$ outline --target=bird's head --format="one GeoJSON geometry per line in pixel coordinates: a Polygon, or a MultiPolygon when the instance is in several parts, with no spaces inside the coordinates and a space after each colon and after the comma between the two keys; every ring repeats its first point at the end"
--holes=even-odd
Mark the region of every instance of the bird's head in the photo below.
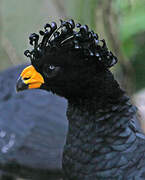
{"type": "MultiPolygon", "coordinates": [[[[73,20],[61,21],[59,28],[54,21],[53,23],[44,25],[44,31],[39,32],[42,37],[39,43],[40,36],[34,33],[29,36],[30,43],[33,47],[32,51],[26,50],[24,54],[31,59],[31,65],[25,68],[22,72],[18,80],[16,85],[17,91],[20,91],[26,89],[38,88],[47,90],[67,98],[81,96],[83,97],[86,96],[86,88],[88,87],[93,88],[91,83],[91,79],[98,77],[98,90],[99,88],[99,84],[104,80],[99,76],[103,76],[103,72],[107,71],[111,67],[117,62],[117,58],[109,51],[104,40],[99,40],[98,35],[89,29],[87,25],[75,24],[73,20]]],[[[90,96],[92,95],[90,90],[90,96]]]]}

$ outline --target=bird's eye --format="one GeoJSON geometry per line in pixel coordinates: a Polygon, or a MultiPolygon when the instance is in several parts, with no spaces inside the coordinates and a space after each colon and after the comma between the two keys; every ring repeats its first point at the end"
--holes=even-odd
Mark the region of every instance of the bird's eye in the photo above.
{"type": "Polygon", "coordinates": [[[50,65],[44,65],[43,68],[43,72],[46,78],[47,76],[47,78],[54,77],[56,75],[60,68],[58,66],[50,65]]]}
{"type": "Polygon", "coordinates": [[[51,65],[49,67],[50,70],[54,70],[55,68],[55,66],[51,65]]]}

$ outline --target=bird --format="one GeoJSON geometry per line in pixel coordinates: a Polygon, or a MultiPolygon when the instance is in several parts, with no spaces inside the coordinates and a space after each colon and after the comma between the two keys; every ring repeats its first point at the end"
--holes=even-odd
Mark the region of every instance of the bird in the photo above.
{"type": "Polygon", "coordinates": [[[19,178],[35,180],[39,180],[41,179],[45,180],[49,179],[58,180],[62,175],[62,168],[61,166],[63,147],[65,140],[66,135],[67,127],[66,111],[67,103],[65,99],[55,95],[51,93],[40,90],[35,90],[20,93],[16,93],[15,88],[15,83],[19,73],[25,68],[29,64],[25,65],[19,65],[15,67],[12,67],[0,73],[0,180],[15,180],[19,178]]]}
{"type": "Polygon", "coordinates": [[[36,89],[41,89],[58,95],[67,99],[68,103],[66,113],[67,114],[68,126],[66,141],[63,150],[63,157],[62,161],[63,175],[63,180],[145,180],[145,137],[135,125],[137,108],[131,103],[130,99],[125,90],[121,88],[110,69],[118,62],[117,58],[108,48],[104,39],[100,39],[98,35],[86,25],[77,24],[72,18],[67,20],[60,20],[60,26],[54,22],[48,23],[44,26],[44,29],[39,31],[39,34],[33,33],[29,36],[30,45],[32,46],[32,50],[27,50],[23,53],[31,60],[31,65],[25,68],[21,73],[17,81],[16,86],[17,91],[36,89]]]}

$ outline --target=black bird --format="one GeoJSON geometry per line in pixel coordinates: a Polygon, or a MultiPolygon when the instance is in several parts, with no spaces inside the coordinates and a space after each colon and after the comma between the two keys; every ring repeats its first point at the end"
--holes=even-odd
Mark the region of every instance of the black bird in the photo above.
{"type": "Polygon", "coordinates": [[[66,142],[64,149],[62,166],[63,164],[64,180],[139,180],[145,180],[145,136],[139,132],[134,123],[136,116],[136,107],[131,104],[129,99],[124,90],[122,90],[109,69],[110,68],[117,63],[117,59],[108,49],[104,40],[100,40],[97,34],[90,30],[87,25],[75,24],[73,20],[60,21],[62,22],[58,28],[55,22],[53,22],[44,26],[44,31],[39,31],[43,41],[39,42],[39,35],[34,33],[29,36],[30,44],[34,46],[31,52],[30,50],[25,51],[25,55],[30,58],[32,65],[23,70],[17,83],[17,90],[37,88],[43,89],[49,91],[66,98],[68,100],[67,115],[69,124],[66,142]]]}
{"type": "Polygon", "coordinates": [[[65,99],[44,91],[38,90],[27,91],[27,92],[16,93],[15,88],[15,83],[19,73],[27,66],[25,65],[19,65],[21,66],[14,67],[0,73],[0,179],[5,180],[15,179],[18,177],[29,179],[38,180],[48,180],[46,179],[58,180],[62,175],[61,170],[61,166],[63,147],[65,140],[66,133],[67,129],[66,110],[67,103],[65,99]]]}

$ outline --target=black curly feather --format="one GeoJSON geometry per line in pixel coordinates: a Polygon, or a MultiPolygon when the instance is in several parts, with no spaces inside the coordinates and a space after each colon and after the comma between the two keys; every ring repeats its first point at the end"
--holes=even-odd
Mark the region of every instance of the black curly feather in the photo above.
{"type": "Polygon", "coordinates": [[[39,31],[39,33],[42,37],[42,39],[40,43],[39,42],[39,35],[35,33],[33,33],[29,36],[30,44],[34,47],[32,51],[27,50],[24,52],[25,56],[29,57],[31,61],[32,65],[36,66],[36,64],[38,65],[42,63],[40,58],[45,57],[45,56],[48,51],[55,50],[57,53],[57,50],[66,46],[72,50],[80,51],[81,55],[85,58],[89,59],[91,57],[96,57],[96,60],[101,62],[105,68],[109,68],[113,66],[113,65],[117,63],[117,58],[108,49],[104,39],[103,40],[99,40],[98,34],[97,34],[90,30],[89,29],[87,25],[75,24],[75,22],[71,19],[66,21],[60,20],[61,24],[57,29],[57,25],[54,21],[50,24],[46,24],[44,27],[44,31],[39,31]]]}

